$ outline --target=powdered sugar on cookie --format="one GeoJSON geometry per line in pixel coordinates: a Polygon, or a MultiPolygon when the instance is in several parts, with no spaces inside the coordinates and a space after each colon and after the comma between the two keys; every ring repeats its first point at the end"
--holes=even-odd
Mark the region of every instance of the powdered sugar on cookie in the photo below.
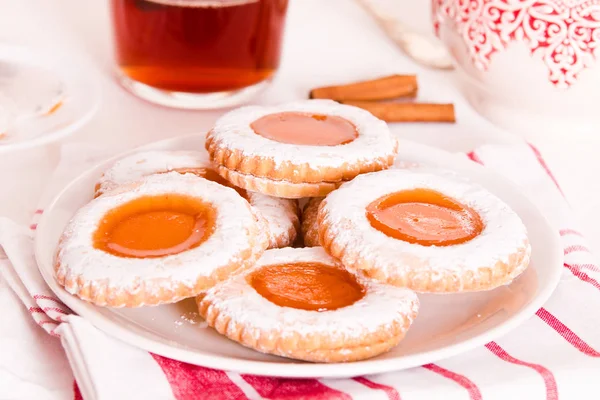
{"type": "Polygon", "coordinates": [[[206,168],[211,167],[207,152],[193,151],[148,151],[133,154],[116,161],[113,166],[104,172],[98,183],[99,193],[111,190],[122,184],[137,180],[148,175],[159,173],[169,172],[176,169],[193,168],[206,168]]]}
{"type": "MultiPolygon", "coordinates": [[[[197,293],[199,279],[203,278],[219,280],[224,278],[213,275],[221,268],[228,269],[243,266],[246,260],[252,262],[266,249],[265,237],[259,234],[261,227],[259,219],[247,202],[232,189],[190,174],[170,173],[153,175],[126,184],[95,199],[79,210],[67,225],[60,242],[56,258],[56,276],[69,292],[84,297],[99,299],[96,304],[118,306],[131,304],[118,304],[118,299],[125,298],[130,300],[137,306],[147,304],[159,304],[163,293],[184,293],[188,297],[197,293]],[[173,193],[190,196],[212,205],[216,211],[216,217],[214,231],[207,240],[197,247],[173,255],[151,258],[137,258],[119,257],[94,247],[93,237],[103,217],[112,209],[141,197],[173,193]],[[149,299],[130,299],[141,292],[149,299]]],[[[176,296],[171,302],[179,300],[176,296]]]]}
{"type": "MultiPolygon", "coordinates": [[[[152,174],[169,172],[175,170],[198,169],[214,169],[205,151],[149,151],[132,154],[117,161],[112,167],[105,171],[98,184],[98,193],[100,194],[124,184],[152,174]]],[[[298,217],[296,201],[276,198],[256,193],[248,193],[248,201],[264,218],[267,225],[271,248],[290,246],[294,241],[297,235],[298,217]]]]}
{"type": "Polygon", "coordinates": [[[334,167],[355,163],[368,164],[380,158],[395,157],[397,144],[386,123],[378,119],[368,112],[358,108],[341,104],[330,100],[308,100],[298,102],[266,107],[260,106],[249,106],[240,108],[226,114],[218,120],[209,135],[213,137],[218,142],[220,146],[239,150],[244,156],[268,158],[273,160],[276,167],[285,162],[301,165],[306,164],[309,160],[311,168],[334,167]],[[336,146],[322,146],[296,145],[277,142],[258,135],[251,129],[250,124],[262,117],[281,112],[300,112],[330,115],[342,117],[354,124],[358,133],[358,137],[350,143],[336,146]]]}
{"type": "Polygon", "coordinates": [[[252,206],[256,208],[265,220],[267,224],[267,228],[270,234],[270,248],[288,247],[295,242],[299,227],[299,211],[296,201],[268,196],[258,193],[248,192],[248,200],[252,206]]]}
{"type": "Polygon", "coordinates": [[[249,329],[284,338],[288,335],[297,334],[304,335],[321,334],[332,336],[333,340],[352,341],[407,318],[411,321],[417,313],[419,303],[415,293],[407,289],[383,285],[357,276],[357,280],[366,288],[366,295],[352,305],[330,311],[311,311],[279,306],[262,297],[247,281],[247,275],[253,271],[267,265],[284,264],[299,262],[319,262],[328,265],[341,267],[339,263],[329,256],[319,247],[293,249],[292,248],[268,250],[253,268],[210,290],[203,300],[213,303],[220,313],[245,326],[249,329]]]}
{"type": "Polygon", "coordinates": [[[402,169],[392,169],[385,171],[362,175],[331,193],[319,207],[319,231],[322,245],[327,239],[326,249],[340,256],[344,265],[355,270],[367,270],[370,276],[393,284],[407,284],[414,289],[427,291],[425,287],[432,287],[431,291],[452,291],[490,289],[499,284],[509,283],[528,266],[531,251],[525,226],[517,214],[507,205],[494,195],[474,183],[445,174],[440,175],[402,169]],[[366,214],[366,208],[371,202],[388,194],[411,189],[429,189],[439,192],[469,207],[478,213],[484,224],[483,231],[476,237],[464,243],[447,246],[425,246],[406,242],[391,237],[371,226],[366,214]],[[443,281],[438,286],[435,281],[443,281]]]}

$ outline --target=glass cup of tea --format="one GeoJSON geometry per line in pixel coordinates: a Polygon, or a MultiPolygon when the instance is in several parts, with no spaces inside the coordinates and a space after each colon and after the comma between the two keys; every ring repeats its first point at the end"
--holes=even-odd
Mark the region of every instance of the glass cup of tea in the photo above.
{"type": "Polygon", "coordinates": [[[234,106],[246,102],[268,85],[279,65],[283,32],[288,4],[288,0],[111,0],[116,60],[118,67],[118,77],[123,86],[138,96],[151,102],[171,107],[191,109],[205,109],[234,106]]]}

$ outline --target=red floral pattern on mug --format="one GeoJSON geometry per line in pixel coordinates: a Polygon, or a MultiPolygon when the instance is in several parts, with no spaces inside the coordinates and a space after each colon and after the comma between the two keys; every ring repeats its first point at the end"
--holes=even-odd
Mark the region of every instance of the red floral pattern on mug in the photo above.
{"type": "Polygon", "coordinates": [[[600,0],[432,0],[434,24],[437,32],[441,23],[451,23],[466,45],[474,66],[481,70],[487,70],[494,54],[507,48],[511,42],[524,42],[531,51],[532,57],[539,58],[548,68],[550,81],[558,88],[567,88],[576,83],[579,73],[593,65],[600,56],[600,0]]]}

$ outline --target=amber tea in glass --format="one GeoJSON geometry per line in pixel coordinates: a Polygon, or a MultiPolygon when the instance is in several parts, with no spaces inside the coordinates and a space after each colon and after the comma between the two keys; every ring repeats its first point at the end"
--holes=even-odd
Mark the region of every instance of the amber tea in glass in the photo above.
{"type": "Polygon", "coordinates": [[[278,68],[288,0],[111,0],[116,59],[119,69],[120,79],[124,86],[139,96],[153,102],[169,106],[184,108],[211,108],[234,105],[248,100],[265,86],[278,68]]]}

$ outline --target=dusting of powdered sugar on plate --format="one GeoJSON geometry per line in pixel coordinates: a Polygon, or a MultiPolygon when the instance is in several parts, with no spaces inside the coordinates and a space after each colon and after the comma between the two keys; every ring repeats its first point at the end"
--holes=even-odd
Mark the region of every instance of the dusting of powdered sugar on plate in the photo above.
{"type": "Polygon", "coordinates": [[[497,197],[480,186],[463,178],[454,178],[451,173],[439,175],[415,170],[397,169],[390,169],[383,171],[361,175],[328,195],[321,209],[327,215],[326,220],[336,238],[336,242],[341,246],[360,250],[361,255],[374,261],[374,265],[382,270],[389,277],[404,275],[412,270],[431,271],[431,275],[435,277],[437,272],[442,276],[450,272],[462,273],[467,270],[476,270],[483,267],[492,267],[498,262],[509,263],[509,258],[526,247],[526,255],[523,260],[523,266],[514,269],[520,273],[528,265],[530,250],[525,226],[519,217],[510,207],[497,197]],[[400,191],[420,188],[435,190],[460,202],[477,212],[485,225],[483,231],[476,237],[464,243],[447,246],[425,246],[406,242],[391,237],[372,227],[366,215],[366,207],[372,202],[388,194],[400,191]]]}
{"type": "Polygon", "coordinates": [[[309,164],[312,169],[341,167],[347,164],[369,165],[389,156],[395,157],[397,150],[397,140],[391,133],[386,123],[366,111],[356,107],[342,104],[329,100],[307,100],[273,106],[246,106],[227,113],[219,119],[209,134],[218,146],[241,152],[244,157],[259,157],[273,160],[277,169],[283,162],[298,165],[309,164]],[[281,112],[301,112],[337,116],[345,119],[354,124],[359,136],[351,142],[344,145],[328,146],[297,145],[278,142],[256,134],[250,125],[261,117],[281,112]]]}
{"type": "Polygon", "coordinates": [[[411,290],[382,284],[367,280],[356,274],[357,280],[366,290],[364,297],[351,305],[330,311],[311,311],[279,306],[262,297],[248,282],[247,275],[262,267],[268,265],[302,262],[319,262],[333,266],[342,267],[320,247],[294,249],[290,248],[267,250],[254,267],[210,289],[202,301],[208,301],[221,313],[248,329],[281,337],[296,334],[302,335],[321,334],[344,341],[361,338],[383,328],[391,326],[395,322],[401,322],[406,318],[411,319],[418,311],[419,303],[416,294],[411,290]]]}
{"type": "Polygon", "coordinates": [[[179,315],[177,319],[175,319],[174,323],[176,327],[181,327],[185,325],[193,325],[198,328],[202,329],[208,327],[208,325],[204,319],[200,316],[195,298],[191,297],[178,302],[173,304],[173,306],[177,311],[179,315]]]}

